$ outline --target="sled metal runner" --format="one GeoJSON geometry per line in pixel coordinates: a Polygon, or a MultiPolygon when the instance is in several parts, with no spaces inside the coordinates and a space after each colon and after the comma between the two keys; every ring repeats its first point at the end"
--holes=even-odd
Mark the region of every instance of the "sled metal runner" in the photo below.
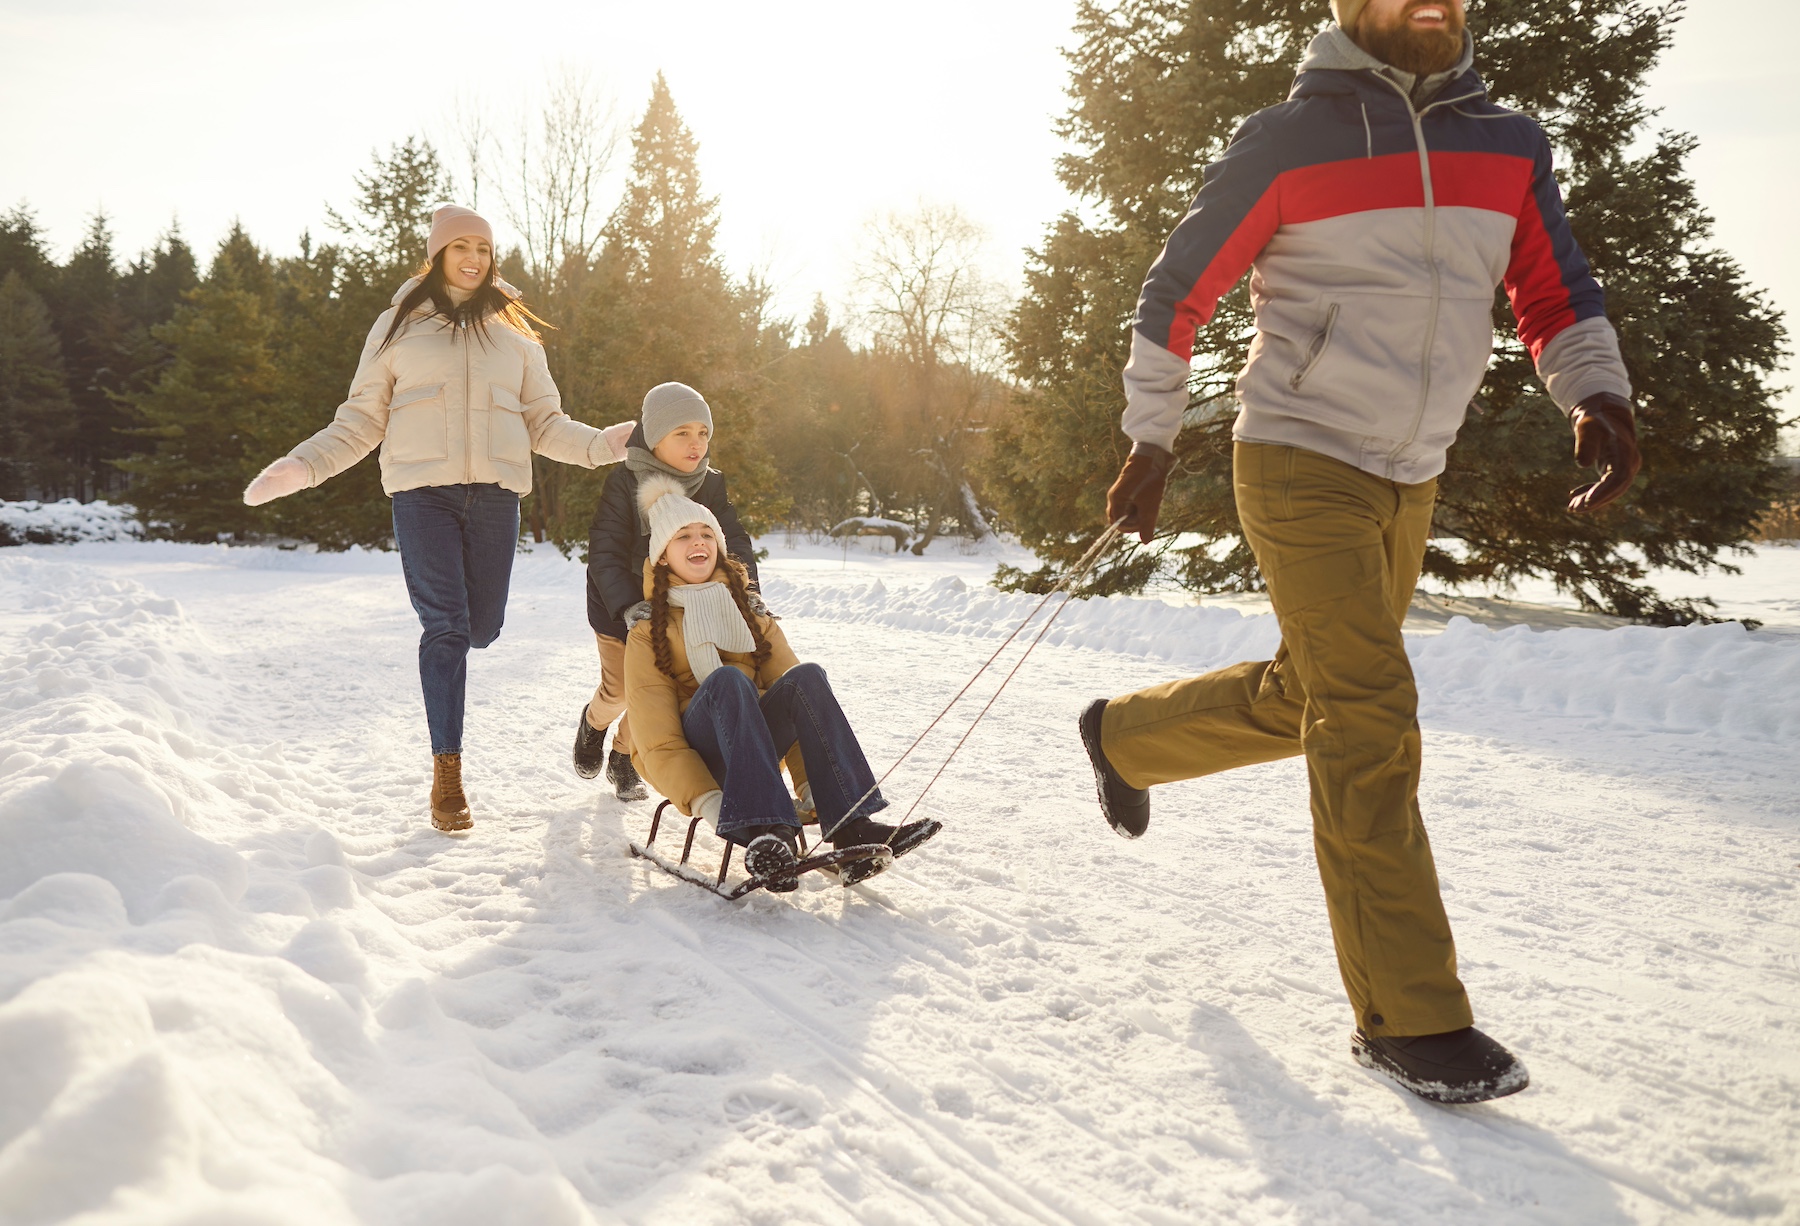
{"type": "MultiPolygon", "coordinates": [[[[663,814],[673,803],[664,799],[656,808],[648,838],[641,845],[635,842],[628,844],[632,855],[646,860],[670,875],[709,891],[728,901],[737,901],[769,884],[770,878],[751,877],[728,889],[725,884],[731,864],[734,845],[727,841],[716,879],[710,878],[689,863],[697,830],[703,818],[696,816],[689,821],[680,861],[671,861],[654,847],[663,814]]],[[[885,868],[892,864],[893,852],[885,844],[869,844],[833,850],[808,856],[805,836],[802,830],[799,834],[801,856],[790,873],[781,875],[783,880],[815,871],[835,872],[846,865],[876,860],[885,868]]]]}

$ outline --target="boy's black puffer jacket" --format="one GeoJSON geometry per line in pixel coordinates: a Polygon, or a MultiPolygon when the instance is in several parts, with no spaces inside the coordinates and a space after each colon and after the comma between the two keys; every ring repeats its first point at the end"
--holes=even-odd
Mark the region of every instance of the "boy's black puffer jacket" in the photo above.
{"type": "MultiPolygon", "coordinates": [[[[621,463],[609,474],[590,525],[587,592],[588,618],[594,631],[624,641],[628,635],[622,617],[629,608],[643,600],[643,568],[649,553],[649,534],[640,531],[636,506],[638,476],[621,463]]],[[[729,499],[724,475],[711,469],[693,499],[713,511],[724,531],[726,552],[748,568],[752,584],[759,583],[753,543],[742,526],[729,499]]]]}

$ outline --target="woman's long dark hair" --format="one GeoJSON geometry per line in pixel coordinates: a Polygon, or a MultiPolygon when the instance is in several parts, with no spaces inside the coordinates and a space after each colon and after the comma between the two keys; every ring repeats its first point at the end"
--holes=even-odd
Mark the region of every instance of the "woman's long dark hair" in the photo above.
{"type": "Polygon", "coordinates": [[[553,326],[536,315],[519,300],[510,297],[499,286],[498,258],[491,260],[488,278],[460,307],[454,303],[449,293],[444,271],[449,249],[448,244],[414,274],[421,280],[399,303],[394,319],[377,352],[384,350],[394,341],[413,313],[429,301],[434,315],[442,316],[453,324],[473,329],[485,347],[488,341],[487,324],[493,317],[534,341],[541,339],[533,324],[545,327],[553,326]]]}
{"type": "MultiPolygon", "coordinates": [[[[675,676],[668,635],[670,601],[671,569],[667,561],[659,560],[653,568],[650,625],[650,635],[654,658],[658,670],[671,679],[675,676]]],[[[749,603],[747,567],[733,558],[722,555],[719,565],[737,608],[750,629],[755,646],[751,662],[758,673],[772,654],[772,646],[749,603]]]]}

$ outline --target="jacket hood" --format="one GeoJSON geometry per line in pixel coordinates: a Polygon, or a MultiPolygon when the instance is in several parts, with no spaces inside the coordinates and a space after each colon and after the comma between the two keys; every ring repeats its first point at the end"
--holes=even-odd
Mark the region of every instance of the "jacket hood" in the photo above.
{"type": "Polygon", "coordinates": [[[1321,94],[1354,92],[1354,85],[1347,79],[1334,77],[1336,73],[1371,72],[1384,78],[1399,88],[1410,98],[1428,100],[1443,92],[1448,85],[1455,83],[1459,94],[1486,88],[1473,70],[1473,38],[1465,28],[1463,51],[1456,64],[1446,71],[1421,79],[1385,63],[1362,48],[1340,27],[1334,24],[1314,37],[1303,59],[1289,98],[1321,94]]]}
{"type": "MultiPolygon", "coordinates": [[[[407,295],[423,281],[423,276],[414,276],[407,279],[394,294],[390,300],[391,305],[398,307],[407,295]]],[[[522,297],[521,291],[502,278],[496,277],[495,284],[509,299],[516,301],[522,297]]]]}

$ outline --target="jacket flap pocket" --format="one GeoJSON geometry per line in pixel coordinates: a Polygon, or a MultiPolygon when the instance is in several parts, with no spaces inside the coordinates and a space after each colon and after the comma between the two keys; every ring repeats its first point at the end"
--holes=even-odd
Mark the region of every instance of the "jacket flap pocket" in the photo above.
{"type": "Polygon", "coordinates": [[[490,384],[492,400],[495,407],[518,413],[524,413],[524,407],[516,392],[501,384],[490,384]]]}
{"type": "Polygon", "coordinates": [[[390,402],[390,411],[421,401],[437,397],[442,393],[444,383],[416,386],[395,393],[390,402]]]}

